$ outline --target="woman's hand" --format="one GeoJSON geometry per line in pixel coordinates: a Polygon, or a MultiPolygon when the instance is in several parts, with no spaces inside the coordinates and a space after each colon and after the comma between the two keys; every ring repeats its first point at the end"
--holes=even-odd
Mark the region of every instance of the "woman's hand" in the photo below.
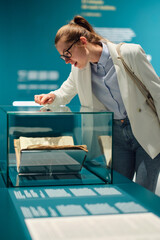
{"type": "Polygon", "coordinates": [[[47,93],[49,94],[45,94],[35,95],[34,98],[35,102],[41,105],[50,104],[53,102],[56,96],[52,93],[47,93]]]}

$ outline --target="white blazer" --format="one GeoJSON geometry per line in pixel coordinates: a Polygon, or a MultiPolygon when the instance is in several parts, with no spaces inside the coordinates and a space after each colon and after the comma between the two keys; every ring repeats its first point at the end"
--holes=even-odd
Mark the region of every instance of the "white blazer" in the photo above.
{"type": "MultiPolygon", "coordinates": [[[[120,90],[122,97],[127,113],[128,117],[130,121],[133,133],[135,137],[140,144],[151,157],[154,158],[160,153],[160,125],[156,116],[147,104],[144,97],[125,70],[123,65],[120,59],[118,59],[118,54],[116,50],[116,44],[106,41],[107,45],[113,61],[116,71],[120,90]]],[[[95,97],[92,91],[91,78],[91,68],[89,62],[86,67],[82,69],[79,69],[73,66],[72,65],[72,70],[68,78],[62,85],[59,89],[53,92],[56,96],[56,97],[53,103],[55,105],[63,105],[68,104],[75,95],[78,94],[80,101],[81,105],[87,107],[95,108],[100,110],[107,110],[105,106],[95,97]]],[[[140,45],[134,44],[123,44],[121,47],[121,53],[124,58],[126,62],[129,66],[141,80],[150,92],[154,100],[158,115],[160,120],[160,79],[156,74],[152,66],[147,59],[145,53],[140,45]]]]}

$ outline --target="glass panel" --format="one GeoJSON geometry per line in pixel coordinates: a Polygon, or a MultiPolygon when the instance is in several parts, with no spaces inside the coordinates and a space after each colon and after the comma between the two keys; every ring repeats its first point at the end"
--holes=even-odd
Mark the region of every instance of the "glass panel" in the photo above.
{"type": "MultiPolygon", "coordinates": [[[[49,108],[31,107],[6,107],[5,109],[8,119],[8,170],[9,174],[8,182],[9,186],[30,186],[53,185],[88,184],[104,184],[112,182],[112,112],[99,112],[95,110],[86,108],[75,108],[63,106],[63,107],[48,109],[49,108]],[[32,146],[27,149],[22,146],[24,140],[27,141],[32,141],[32,146]],[[58,145],[63,138],[64,143],[58,146],[58,145]],[[53,144],[57,146],[56,147],[52,145],[54,141],[59,141],[53,144]],[[38,144],[34,141],[40,141],[38,144]],[[19,147],[21,143],[21,150],[19,147]]],[[[7,149],[7,142],[3,147],[7,149]]],[[[5,160],[7,164],[7,156],[5,156],[5,160]]],[[[5,118],[2,122],[7,122],[5,118]]]]}
{"type": "Polygon", "coordinates": [[[6,185],[7,185],[8,181],[7,183],[8,176],[7,178],[8,175],[7,166],[8,159],[7,150],[7,115],[5,111],[1,108],[0,109],[0,172],[3,178],[6,185]]]}

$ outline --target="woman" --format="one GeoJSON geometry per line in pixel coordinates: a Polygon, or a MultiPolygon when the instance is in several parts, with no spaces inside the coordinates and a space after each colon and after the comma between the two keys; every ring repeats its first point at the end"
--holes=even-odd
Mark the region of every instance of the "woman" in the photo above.
{"type": "MultiPolygon", "coordinates": [[[[100,110],[106,110],[114,112],[114,137],[113,152],[114,156],[113,167],[114,169],[130,179],[132,179],[136,171],[136,182],[154,192],[155,190],[160,168],[160,128],[158,119],[147,104],[144,97],[125,70],[121,61],[118,57],[117,49],[117,45],[107,40],[96,34],[91,25],[81,16],[75,16],[73,20],[68,24],[59,29],[55,38],[55,46],[67,65],[69,62],[72,66],[71,72],[68,78],[59,89],[48,94],[35,95],[35,102],[43,105],[48,104],[60,105],[68,104],[77,93],[82,106],[98,108],[100,110]]],[[[153,68],[147,60],[145,53],[139,45],[133,44],[123,44],[120,50],[123,57],[129,66],[141,80],[148,89],[153,97],[159,119],[160,117],[160,108],[158,105],[160,101],[160,81],[153,68]]]]}

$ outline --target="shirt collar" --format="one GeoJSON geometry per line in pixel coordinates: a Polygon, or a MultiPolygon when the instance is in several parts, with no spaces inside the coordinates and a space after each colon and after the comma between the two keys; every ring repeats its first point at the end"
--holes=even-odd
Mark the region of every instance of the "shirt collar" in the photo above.
{"type": "Polygon", "coordinates": [[[110,55],[107,45],[105,43],[101,42],[102,46],[102,52],[99,60],[98,63],[92,63],[92,65],[97,72],[97,67],[99,64],[103,66],[104,68],[106,66],[106,62],[108,61],[110,55]]]}
{"type": "Polygon", "coordinates": [[[107,45],[102,42],[101,41],[102,45],[103,48],[102,51],[100,58],[98,62],[98,64],[101,64],[104,68],[106,64],[106,63],[109,58],[110,55],[109,52],[107,45]]]}

